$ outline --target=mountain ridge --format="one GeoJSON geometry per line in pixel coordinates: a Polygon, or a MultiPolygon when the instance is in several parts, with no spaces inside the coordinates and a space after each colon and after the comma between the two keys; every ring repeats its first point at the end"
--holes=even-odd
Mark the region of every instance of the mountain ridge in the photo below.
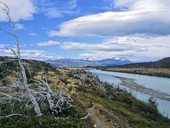
{"type": "MultiPolygon", "coordinates": [[[[167,57],[163,58],[159,60],[151,62],[146,62],[134,63],[128,64],[117,66],[116,67],[131,68],[170,68],[170,57],[167,57]]],[[[113,67],[115,66],[113,65],[112,65],[113,67]]]]}
{"type": "Polygon", "coordinates": [[[118,58],[120,59],[115,58],[111,58],[99,60],[95,60],[83,59],[61,59],[51,60],[47,60],[46,63],[48,63],[56,67],[75,67],[90,66],[103,66],[118,65],[128,64],[132,63],[131,61],[124,57],[122,58],[118,58]]]}

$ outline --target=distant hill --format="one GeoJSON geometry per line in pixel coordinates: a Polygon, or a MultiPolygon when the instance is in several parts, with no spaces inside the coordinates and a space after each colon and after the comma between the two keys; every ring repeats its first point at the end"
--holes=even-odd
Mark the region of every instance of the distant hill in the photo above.
{"type": "MultiPolygon", "coordinates": [[[[164,58],[160,60],[153,62],[145,62],[139,63],[127,64],[119,66],[117,67],[130,68],[170,68],[170,57],[166,57],[168,58],[164,58]]],[[[114,68],[114,65],[113,66],[114,68]]]]}
{"type": "MultiPolygon", "coordinates": [[[[44,69],[48,69],[49,70],[54,68],[49,64],[46,63],[42,61],[33,60],[29,59],[24,59],[22,60],[27,71],[27,68],[29,65],[29,69],[28,70],[33,70],[37,72],[43,69],[44,67],[44,69]]],[[[7,70],[4,68],[12,69],[16,69],[16,67],[17,67],[15,58],[3,56],[0,56],[0,74],[1,76],[1,72],[4,70],[7,70]],[[5,64],[6,66],[6,67],[4,66],[5,64]]]]}
{"type": "Polygon", "coordinates": [[[170,57],[166,57],[168,58],[164,58],[158,61],[158,62],[169,63],[170,63],[170,57]]]}
{"type": "Polygon", "coordinates": [[[128,64],[132,63],[132,62],[125,58],[118,58],[120,59],[114,58],[108,58],[110,59],[96,60],[91,60],[75,59],[65,59],[49,60],[45,62],[48,63],[56,67],[74,67],[89,66],[106,66],[117,65],[121,65],[128,64]]]}

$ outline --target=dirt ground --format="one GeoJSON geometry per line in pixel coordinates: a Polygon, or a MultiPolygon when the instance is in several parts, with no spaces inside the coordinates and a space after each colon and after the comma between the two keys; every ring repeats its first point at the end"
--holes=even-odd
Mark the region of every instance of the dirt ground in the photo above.
{"type": "Polygon", "coordinates": [[[82,105],[87,114],[88,115],[83,118],[83,119],[87,119],[90,120],[93,125],[94,128],[129,128],[128,124],[124,123],[117,115],[113,114],[113,112],[108,111],[105,107],[99,104],[95,103],[89,103],[88,101],[84,100],[79,100],[79,101],[82,105]]]}

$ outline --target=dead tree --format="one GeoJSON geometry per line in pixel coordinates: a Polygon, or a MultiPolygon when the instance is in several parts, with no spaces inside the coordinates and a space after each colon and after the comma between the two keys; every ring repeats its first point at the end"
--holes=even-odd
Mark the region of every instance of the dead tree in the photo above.
{"type": "Polygon", "coordinates": [[[18,61],[18,62],[20,69],[20,75],[21,79],[20,80],[22,81],[20,81],[23,86],[24,86],[26,91],[28,95],[30,100],[32,103],[34,107],[35,112],[37,116],[41,116],[42,115],[39,105],[36,100],[36,99],[31,93],[30,89],[28,87],[26,73],[22,60],[20,54],[19,39],[16,32],[16,27],[15,23],[12,19],[10,15],[10,8],[4,3],[0,2],[0,6],[1,4],[0,8],[3,13],[7,16],[7,19],[10,25],[11,25],[12,31],[13,32],[5,32],[10,35],[14,38],[14,39],[16,43],[16,52],[12,49],[11,49],[18,61]]]}
{"type": "MultiPolygon", "coordinates": [[[[0,105],[7,101],[15,100],[19,102],[25,102],[21,99],[25,99],[26,96],[27,100],[26,106],[30,101],[32,103],[34,110],[37,116],[41,116],[44,114],[41,112],[40,103],[41,102],[48,104],[48,109],[50,110],[50,114],[55,117],[57,117],[59,113],[66,110],[71,107],[70,100],[71,102],[71,99],[69,95],[65,94],[63,90],[62,89],[56,90],[58,91],[53,91],[50,86],[47,79],[47,75],[45,72],[45,76],[42,78],[45,78],[45,80],[34,80],[37,84],[38,82],[38,89],[33,89],[29,88],[28,84],[28,80],[26,74],[26,70],[24,66],[24,62],[21,57],[20,49],[19,40],[18,36],[16,32],[16,27],[15,23],[12,19],[10,15],[10,8],[5,4],[1,2],[0,3],[0,11],[4,13],[5,14],[10,25],[12,29],[12,32],[5,31],[0,29],[2,31],[13,37],[16,43],[16,51],[12,50],[14,49],[8,49],[12,51],[15,57],[13,60],[17,61],[19,69],[19,72],[15,73],[15,74],[18,78],[19,79],[15,82],[2,88],[2,89],[0,87],[0,105]],[[21,90],[22,95],[19,97],[18,97],[14,95],[10,95],[4,92],[1,92],[1,90],[7,90],[13,89],[12,88],[21,90]],[[25,93],[26,91],[26,95],[25,93]]],[[[6,118],[14,116],[22,116],[22,114],[14,113],[13,112],[13,107],[11,110],[12,114],[7,115],[3,116],[0,116],[0,118],[6,118]]],[[[0,107],[0,113],[1,111],[1,105],[0,107]]],[[[28,117],[24,115],[23,115],[23,117],[28,117]]],[[[4,63],[0,64],[0,65],[1,66],[4,63]]],[[[0,84],[2,84],[1,82],[0,80],[0,84]]],[[[7,61],[10,62],[12,61],[7,61]]]]}

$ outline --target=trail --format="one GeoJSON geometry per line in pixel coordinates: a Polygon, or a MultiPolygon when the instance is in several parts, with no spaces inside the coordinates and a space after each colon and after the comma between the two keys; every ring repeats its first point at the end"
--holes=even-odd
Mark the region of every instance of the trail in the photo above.
{"type": "Polygon", "coordinates": [[[129,128],[128,124],[124,123],[120,118],[111,112],[109,111],[101,105],[96,103],[93,103],[92,107],[88,107],[88,103],[85,101],[81,100],[80,102],[83,106],[85,110],[88,114],[89,115],[88,118],[92,123],[94,128],[129,128]]]}

